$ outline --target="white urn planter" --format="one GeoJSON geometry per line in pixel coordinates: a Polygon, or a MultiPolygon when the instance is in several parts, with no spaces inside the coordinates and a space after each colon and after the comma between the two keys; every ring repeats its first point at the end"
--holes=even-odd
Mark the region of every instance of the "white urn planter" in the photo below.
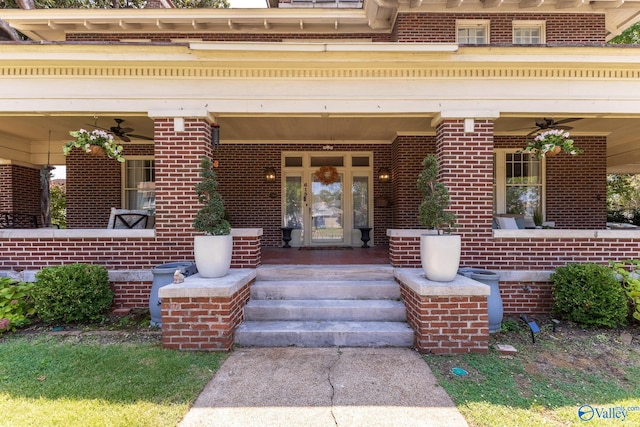
{"type": "Polygon", "coordinates": [[[208,278],[215,278],[222,277],[228,274],[231,263],[233,243],[233,239],[231,235],[223,235],[219,236],[194,236],[194,254],[196,266],[201,277],[208,278]]]}
{"type": "Polygon", "coordinates": [[[432,235],[421,235],[420,240],[420,251],[422,267],[427,278],[432,281],[443,282],[453,281],[457,274],[459,266],[461,253],[461,239],[460,235],[454,235],[446,234],[440,235],[434,234],[432,235]]]}

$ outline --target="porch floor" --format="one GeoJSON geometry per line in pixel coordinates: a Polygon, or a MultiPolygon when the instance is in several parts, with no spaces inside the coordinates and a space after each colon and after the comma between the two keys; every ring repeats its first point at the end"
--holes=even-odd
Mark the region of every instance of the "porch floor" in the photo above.
{"type": "Polygon", "coordinates": [[[347,265],[370,264],[390,264],[389,255],[389,249],[387,245],[364,248],[359,247],[351,248],[301,248],[293,247],[289,248],[275,247],[261,247],[262,265],[347,265]]]}

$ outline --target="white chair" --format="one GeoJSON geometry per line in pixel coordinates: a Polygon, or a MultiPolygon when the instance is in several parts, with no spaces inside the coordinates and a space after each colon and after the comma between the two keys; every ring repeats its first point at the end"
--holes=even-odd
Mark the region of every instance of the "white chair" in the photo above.
{"type": "Polygon", "coordinates": [[[149,214],[147,210],[131,210],[111,208],[111,212],[107,228],[112,229],[146,229],[148,224],[149,214]]]}

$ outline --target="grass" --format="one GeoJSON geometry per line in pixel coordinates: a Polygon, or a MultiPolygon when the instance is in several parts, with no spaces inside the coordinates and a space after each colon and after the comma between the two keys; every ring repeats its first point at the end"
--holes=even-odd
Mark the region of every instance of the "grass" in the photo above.
{"type": "Polygon", "coordinates": [[[615,330],[607,331],[583,330],[569,324],[554,333],[546,325],[533,344],[528,329],[515,322],[508,322],[501,332],[491,337],[492,344],[509,344],[515,346],[519,353],[507,357],[492,349],[488,354],[473,354],[450,357],[444,356],[424,356],[443,388],[448,392],[469,424],[476,427],[517,426],[575,426],[587,424],[601,426],[640,426],[640,345],[636,342],[628,344],[620,340],[621,332],[615,330]],[[588,405],[599,410],[620,407],[638,409],[628,411],[624,422],[619,419],[607,419],[596,417],[587,423],[578,417],[578,407],[588,405]],[[468,370],[468,376],[456,376],[450,371],[454,366],[468,370]]]}
{"type": "Polygon", "coordinates": [[[157,342],[128,342],[104,343],[99,336],[62,337],[39,334],[30,336],[17,334],[0,340],[0,426],[136,426],[175,426],[183,417],[204,386],[211,378],[227,355],[218,353],[197,353],[163,350],[157,342]]]}

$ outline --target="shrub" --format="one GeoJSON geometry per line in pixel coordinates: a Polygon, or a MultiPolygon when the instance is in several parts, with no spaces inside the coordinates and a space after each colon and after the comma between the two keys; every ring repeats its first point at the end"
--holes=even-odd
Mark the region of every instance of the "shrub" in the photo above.
{"type": "Polygon", "coordinates": [[[77,264],[44,268],[36,276],[36,285],[33,292],[34,301],[37,313],[41,320],[48,322],[77,322],[102,320],[104,312],[111,307],[113,299],[113,293],[109,285],[108,274],[105,268],[97,265],[77,264]]]}
{"type": "Polygon", "coordinates": [[[606,266],[586,263],[588,264],[570,264],[566,266],[557,268],[555,273],[551,275],[554,300],[554,314],[566,320],[572,321],[585,326],[599,326],[614,327],[625,324],[628,312],[628,306],[626,296],[620,284],[616,279],[611,269],[606,266]]]}
{"type": "Polygon", "coordinates": [[[18,282],[9,278],[0,278],[0,334],[6,331],[13,331],[30,323],[30,318],[35,314],[35,310],[31,296],[31,292],[34,287],[33,283],[18,282]]]}
{"type": "Polygon", "coordinates": [[[632,314],[633,319],[640,321],[640,260],[627,260],[619,262],[610,261],[610,266],[613,270],[616,276],[616,279],[620,281],[623,290],[628,299],[629,305],[629,310],[632,314]]]}

